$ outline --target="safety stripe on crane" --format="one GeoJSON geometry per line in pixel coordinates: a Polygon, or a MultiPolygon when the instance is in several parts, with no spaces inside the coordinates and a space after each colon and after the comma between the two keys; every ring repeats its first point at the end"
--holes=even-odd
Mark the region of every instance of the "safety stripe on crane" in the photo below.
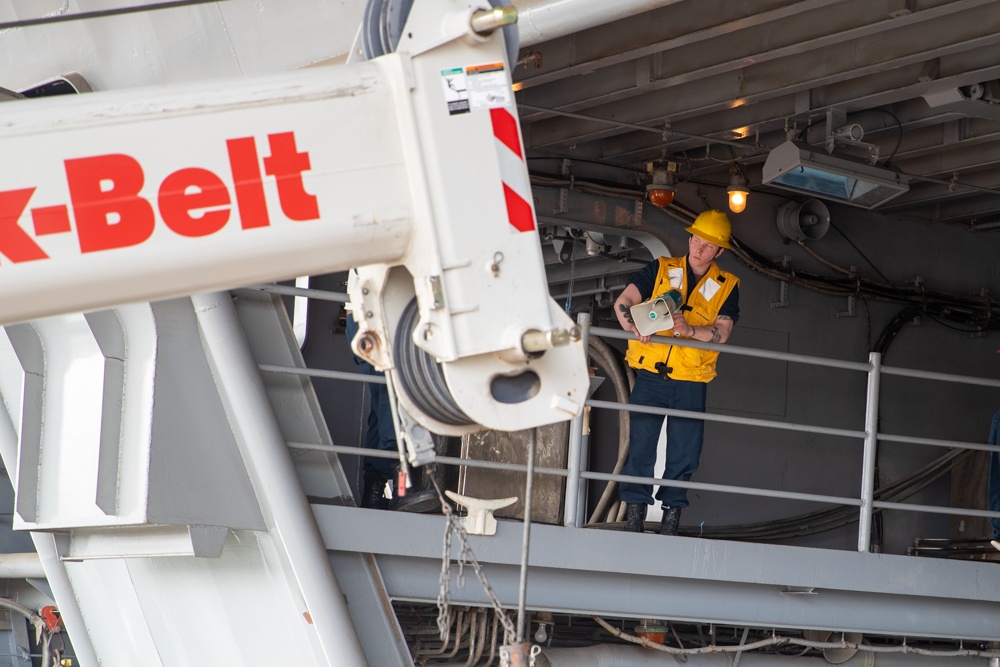
{"type": "Polygon", "coordinates": [[[511,225],[520,232],[530,232],[535,230],[534,215],[530,204],[531,198],[530,185],[519,138],[517,122],[514,116],[504,107],[490,109],[491,120],[496,143],[498,158],[508,219],[511,225]]]}

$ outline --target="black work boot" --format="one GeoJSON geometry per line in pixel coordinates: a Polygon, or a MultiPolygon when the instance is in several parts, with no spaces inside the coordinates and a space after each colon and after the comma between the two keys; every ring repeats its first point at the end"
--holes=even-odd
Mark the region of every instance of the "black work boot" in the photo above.
{"type": "Polygon", "coordinates": [[[364,475],[364,482],[360,502],[361,508],[367,508],[384,510],[388,508],[388,500],[385,496],[385,488],[387,480],[373,470],[367,469],[364,475]]]}
{"type": "Polygon", "coordinates": [[[676,536],[678,533],[679,522],[681,511],[681,507],[663,507],[663,513],[660,527],[659,534],[664,535],[671,535],[676,536]]]}
{"type": "Polygon", "coordinates": [[[647,504],[642,504],[629,503],[626,505],[625,524],[624,531],[629,532],[641,533],[644,532],[644,525],[647,509],[647,504]]]}

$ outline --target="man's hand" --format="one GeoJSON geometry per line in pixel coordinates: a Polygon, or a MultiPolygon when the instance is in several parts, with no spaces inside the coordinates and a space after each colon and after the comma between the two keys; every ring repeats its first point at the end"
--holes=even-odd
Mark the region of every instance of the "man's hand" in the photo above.
{"type": "Polygon", "coordinates": [[[631,307],[641,302],[641,296],[635,285],[630,283],[618,298],[615,303],[614,308],[615,314],[623,330],[638,336],[641,341],[645,343],[649,342],[650,336],[642,336],[636,327],[630,312],[631,307]]]}
{"type": "Polygon", "coordinates": [[[695,328],[691,325],[687,323],[682,312],[678,311],[673,314],[674,323],[672,330],[675,336],[690,338],[693,338],[695,334],[695,328]]]}

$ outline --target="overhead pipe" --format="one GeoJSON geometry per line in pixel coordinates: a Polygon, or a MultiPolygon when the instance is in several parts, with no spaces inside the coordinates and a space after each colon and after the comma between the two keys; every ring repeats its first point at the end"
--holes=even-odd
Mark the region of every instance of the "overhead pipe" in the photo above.
{"type": "Polygon", "coordinates": [[[521,47],[529,46],[591,28],[648,11],[674,4],[680,0],[616,0],[612,2],[605,0],[514,0],[513,3],[518,11],[518,33],[521,47]]]}
{"type": "MultiPolygon", "coordinates": [[[[601,644],[583,648],[557,648],[543,649],[542,654],[552,667],[663,667],[666,656],[663,652],[638,646],[601,644]]],[[[988,663],[984,658],[969,656],[929,656],[910,653],[876,653],[861,650],[844,662],[836,663],[844,667],[962,667],[984,666],[988,663]]],[[[740,653],[739,664],[744,667],[815,667],[830,663],[813,657],[795,656],[783,656],[754,652],[740,653]]],[[[687,667],[729,667],[733,664],[731,652],[723,653],[685,654],[687,667]]]]}
{"type": "Polygon", "coordinates": [[[46,578],[46,574],[41,562],[40,556],[36,553],[5,553],[0,555],[0,579],[28,579],[32,578],[41,579],[46,578]]]}

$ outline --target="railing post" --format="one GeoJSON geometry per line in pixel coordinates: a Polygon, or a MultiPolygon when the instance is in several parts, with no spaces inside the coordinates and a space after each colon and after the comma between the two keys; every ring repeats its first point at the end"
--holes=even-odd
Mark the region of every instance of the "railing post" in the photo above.
{"type": "MultiPolygon", "coordinates": [[[[584,409],[571,421],[567,457],[567,469],[568,473],[564,499],[564,527],[579,527],[580,521],[580,516],[578,511],[580,490],[581,454],[582,433],[584,420],[584,409]]],[[[589,313],[579,313],[578,318],[578,323],[581,333],[581,339],[585,353],[589,354],[589,331],[591,318],[589,313]]]]}
{"type": "Polygon", "coordinates": [[[858,546],[859,552],[868,552],[870,548],[870,539],[873,514],[873,508],[879,403],[879,391],[882,354],[872,351],[869,356],[870,369],[868,375],[865,422],[865,439],[864,443],[861,494],[862,505],[860,511],[858,546]]]}

